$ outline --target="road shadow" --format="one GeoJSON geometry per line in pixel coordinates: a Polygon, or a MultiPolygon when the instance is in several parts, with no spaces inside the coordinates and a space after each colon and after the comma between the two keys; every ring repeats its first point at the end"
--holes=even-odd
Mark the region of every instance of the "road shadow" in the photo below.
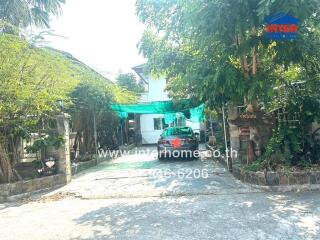
{"type": "Polygon", "coordinates": [[[72,240],[107,239],[229,239],[318,239],[319,233],[319,210],[315,210],[313,206],[319,206],[319,200],[313,200],[315,196],[305,198],[301,195],[291,194],[269,194],[210,196],[198,196],[192,197],[139,199],[133,200],[128,199],[122,200],[107,207],[99,207],[73,220],[78,226],[90,229],[90,233],[85,236],[74,236],[72,240]]]}
{"type": "MultiPolygon", "coordinates": [[[[164,200],[160,206],[158,200],[153,200],[141,203],[140,204],[139,200],[132,203],[123,203],[111,205],[110,207],[102,207],[90,212],[84,214],[80,217],[74,220],[77,225],[87,226],[95,228],[92,232],[92,236],[88,237],[80,236],[72,238],[72,240],[107,239],[161,239],[161,237],[167,237],[170,235],[175,235],[169,233],[163,234],[162,231],[159,231],[159,227],[164,227],[166,228],[172,226],[171,221],[164,222],[159,219],[157,214],[151,214],[150,210],[157,208],[161,208],[161,212],[169,218],[176,218],[183,215],[183,209],[177,209],[175,203],[171,203],[164,200]]],[[[188,208],[192,207],[193,201],[189,201],[185,203],[188,208]]]]}

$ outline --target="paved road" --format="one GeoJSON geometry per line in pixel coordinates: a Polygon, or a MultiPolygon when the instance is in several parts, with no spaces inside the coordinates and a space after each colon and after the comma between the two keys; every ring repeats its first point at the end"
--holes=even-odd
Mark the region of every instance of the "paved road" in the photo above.
{"type": "Polygon", "coordinates": [[[320,239],[320,203],[319,192],[288,193],[284,194],[262,192],[236,180],[217,162],[204,158],[191,161],[159,161],[154,154],[142,154],[134,154],[120,157],[110,162],[105,162],[79,175],[67,186],[42,196],[36,196],[28,201],[0,205],[0,239],[33,239],[75,239],[79,240],[96,239],[237,239],[320,239]]]}

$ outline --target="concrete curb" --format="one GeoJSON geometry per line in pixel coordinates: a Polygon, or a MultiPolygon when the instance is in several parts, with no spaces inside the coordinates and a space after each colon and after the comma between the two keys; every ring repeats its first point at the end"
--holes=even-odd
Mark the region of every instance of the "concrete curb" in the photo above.
{"type": "Polygon", "coordinates": [[[248,183],[251,187],[257,189],[269,192],[295,192],[314,191],[319,191],[320,189],[320,184],[309,184],[297,185],[279,186],[265,186],[250,184],[248,183]]]}
{"type": "Polygon", "coordinates": [[[88,169],[96,166],[105,161],[107,161],[113,159],[109,156],[104,158],[97,156],[96,155],[93,159],[88,161],[75,163],[72,164],[72,176],[76,175],[88,169]]]}
{"type": "Polygon", "coordinates": [[[41,189],[36,191],[30,192],[25,193],[16,195],[10,196],[5,199],[5,201],[1,202],[1,198],[0,201],[0,203],[10,202],[15,202],[38,194],[43,194],[60,188],[66,185],[63,184],[61,185],[57,185],[53,187],[41,189]]]}

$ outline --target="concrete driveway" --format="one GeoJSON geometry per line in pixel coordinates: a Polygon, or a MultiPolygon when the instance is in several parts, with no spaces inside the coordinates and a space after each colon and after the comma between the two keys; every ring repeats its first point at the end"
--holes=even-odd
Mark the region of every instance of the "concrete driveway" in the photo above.
{"type": "Polygon", "coordinates": [[[158,161],[155,154],[136,154],[134,150],[131,155],[119,157],[111,162],[105,162],[77,176],[69,185],[45,195],[35,197],[27,201],[0,205],[0,239],[76,239],[80,240],[97,239],[230,239],[320,239],[320,203],[319,192],[311,192],[289,193],[283,194],[262,192],[238,181],[218,163],[209,159],[203,158],[191,161],[182,160],[172,161],[158,161]]]}

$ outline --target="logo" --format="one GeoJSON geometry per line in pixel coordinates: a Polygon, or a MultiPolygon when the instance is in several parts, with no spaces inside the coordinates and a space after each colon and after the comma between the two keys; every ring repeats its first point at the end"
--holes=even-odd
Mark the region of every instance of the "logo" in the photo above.
{"type": "Polygon", "coordinates": [[[297,37],[297,33],[299,20],[296,18],[290,15],[288,15],[282,12],[281,12],[267,18],[266,21],[266,37],[270,40],[289,40],[296,39],[297,37]]]}

